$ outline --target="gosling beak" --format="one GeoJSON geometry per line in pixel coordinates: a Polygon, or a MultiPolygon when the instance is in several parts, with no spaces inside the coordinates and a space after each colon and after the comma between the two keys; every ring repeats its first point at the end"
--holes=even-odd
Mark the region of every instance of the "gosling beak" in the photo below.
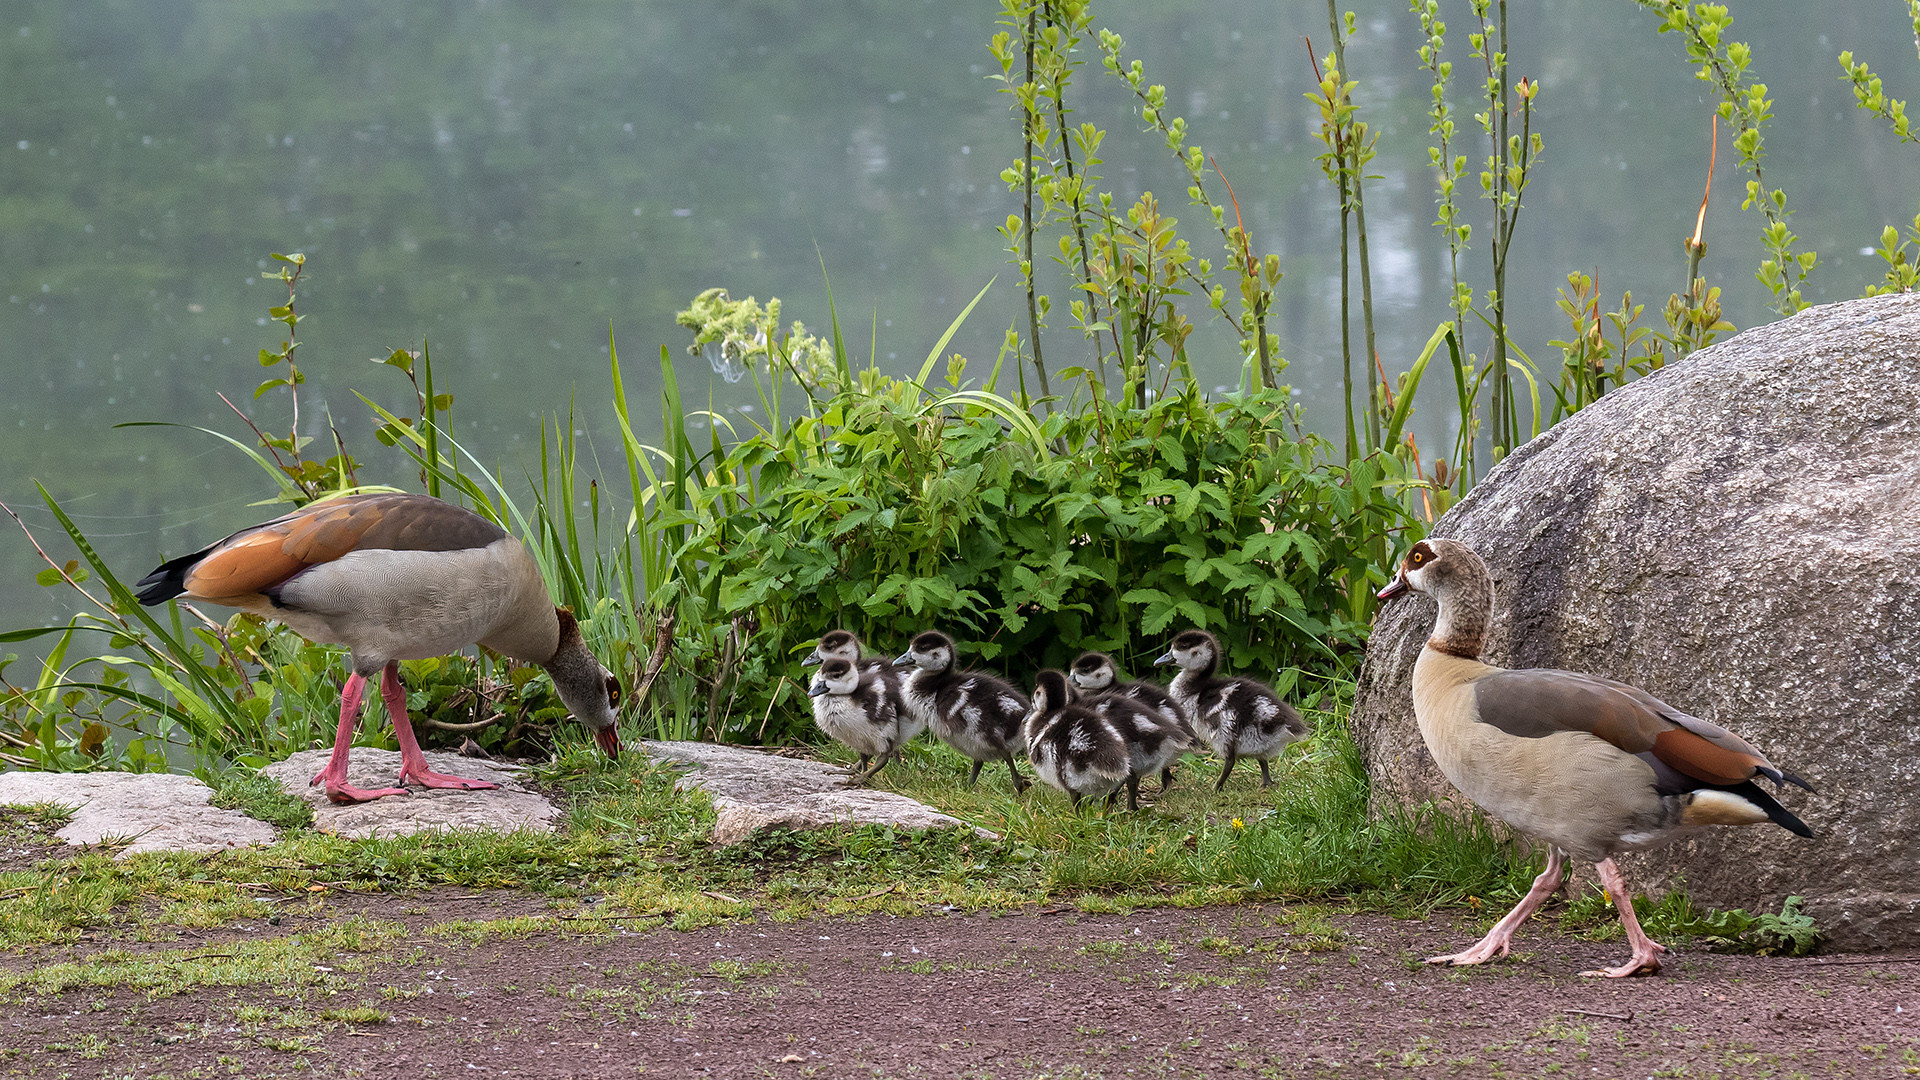
{"type": "Polygon", "coordinates": [[[814,697],[821,696],[827,693],[828,689],[824,682],[817,682],[809,688],[808,693],[810,697],[814,697]]]}
{"type": "Polygon", "coordinates": [[[1395,578],[1376,593],[1376,598],[1380,600],[1388,600],[1403,594],[1409,590],[1409,584],[1404,571],[1396,574],[1395,578]]]}
{"type": "Polygon", "coordinates": [[[620,749],[620,743],[616,727],[607,727],[593,732],[593,738],[603,752],[611,759],[617,760],[620,749]]]}
{"type": "Polygon", "coordinates": [[[1175,663],[1175,658],[1171,650],[1169,650],[1154,661],[1156,666],[1167,665],[1175,663]]]}
{"type": "Polygon", "coordinates": [[[893,661],[893,666],[897,668],[910,667],[917,666],[913,658],[912,652],[908,651],[893,661]]]}
{"type": "Polygon", "coordinates": [[[817,648],[802,660],[803,667],[814,666],[818,665],[822,662],[822,658],[817,648]]]}

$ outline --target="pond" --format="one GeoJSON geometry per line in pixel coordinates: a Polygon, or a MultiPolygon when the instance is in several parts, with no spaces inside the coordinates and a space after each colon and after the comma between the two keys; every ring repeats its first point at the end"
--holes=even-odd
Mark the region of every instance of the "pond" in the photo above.
{"type": "MultiPolygon", "coordinates": [[[[894,371],[915,367],[973,294],[994,283],[951,345],[986,371],[1025,306],[999,228],[1019,202],[999,176],[1020,154],[1020,132],[987,47],[999,12],[987,4],[561,4],[53,0],[9,4],[0,39],[6,103],[0,105],[0,497],[51,541],[33,481],[44,483],[128,576],[268,514],[265,479],[229,447],[191,429],[112,427],[157,419],[251,438],[220,394],[273,429],[287,426],[284,390],[253,400],[258,354],[282,340],[265,311],[285,298],[265,256],[298,249],[310,259],[299,297],[304,433],[334,419],[375,480],[412,484],[405,465],[376,444],[356,390],[398,410],[412,392],[398,374],[367,360],[428,344],[443,388],[454,391],[453,434],[511,478],[532,467],[543,423],[571,423],[617,462],[607,378],[609,336],[619,344],[636,413],[653,422],[661,347],[673,355],[690,399],[753,415],[752,385],[714,378],[673,315],[705,287],[785,301],[785,314],[824,332],[835,312],[853,352],[894,371]]],[[[1558,364],[1556,290],[1575,269],[1597,274],[1609,303],[1630,288],[1651,322],[1686,273],[1683,252],[1706,178],[1712,97],[1653,16],[1632,6],[1554,1],[1514,6],[1512,70],[1538,80],[1543,157],[1513,245],[1514,339],[1540,363],[1558,364]]],[[[1340,382],[1338,236],[1333,192],[1320,172],[1308,45],[1324,58],[1329,26],[1315,5],[1109,0],[1097,9],[1218,163],[1258,248],[1278,253],[1286,272],[1276,327],[1310,425],[1336,431],[1340,382]]],[[[1733,36],[1755,43],[1755,72],[1774,96],[1767,179],[1791,193],[1803,249],[1821,253],[1809,300],[1850,298],[1881,272],[1870,245],[1917,210],[1912,152],[1855,107],[1834,55],[1851,48],[1905,98],[1920,88],[1903,5],[1883,1],[1737,7],[1733,36]]],[[[1446,247],[1435,230],[1419,25],[1403,4],[1366,9],[1348,57],[1364,115],[1381,137],[1366,193],[1383,366],[1398,373],[1447,312],[1446,247]]],[[[1074,114],[1110,132],[1097,172],[1122,205],[1153,189],[1200,254],[1219,260],[1219,237],[1186,201],[1184,177],[1089,47],[1074,114]]],[[[1741,212],[1735,156],[1722,138],[1703,271],[1739,327],[1767,321],[1756,214],[1741,212]]],[[[10,627],[65,618],[71,597],[32,585],[37,559],[18,534],[0,544],[0,605],[10,627]]],[[[1465,5],[1446,5],[1455,96],[1471,178],[1487,151],[1470,118],[1476,87],[1465,5]]],[[[1231,337],[1202,313],[1195,358],[1205,378],[1224,389],[1241,373],[1231,337]]],[[[1059,288],[1047,347],[1055,368],[1086,359],[1059,288]]],[[[1483,203],[1470,197],[1469,281],[1488,280],[1483,203]]],[[[1451,437],[1438,406],[1415,416],[1423,441],[1451,437]]]]}

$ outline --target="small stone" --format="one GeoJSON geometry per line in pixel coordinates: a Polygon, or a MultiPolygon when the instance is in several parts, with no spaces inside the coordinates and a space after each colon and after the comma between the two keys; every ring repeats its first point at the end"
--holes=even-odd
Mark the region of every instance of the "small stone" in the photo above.
{"type": "MultiPolygon", "coordinates": [[[[854,774],[844,767],[818,762],[785,758],[762,752],[711,743],[649,741],[641,745],[651,757],[695,765],[679,782],[680,788],[697,787],[710,793],[716,810],[714,841],[731,845],[769,828],[812,829],[841,824],[880,824],[916,830],[956,826],[967,827],[967,823],[897,793],[849,787],[854,774]]],[[[995,835],[976,828],[975,832],[991,839],[995,835]]]]}
{"type": "MultiPolygon", "coordinates": [[[[560,811],[549,801],[518,781],[518,767],[441,752],[425,753],[430,770],[498,784],[498,788],[473,790],[409,788],[410,794],[389,796],[363,803],[337,805],[328,801],[323,788],[310,782],[326,765],[331,751],[319,749],[299,752],[260,771],[281,783],[284,789],[314,806],[314,829],[350,838],[386,837],[455,829],[552,832],[560,811]]],[[[349,758],[348,782],[357,787],[376,788],[396,785],[400,769],[398,751],[354,747],[349,758]]]]}
{"type": "Polygon", "coordinates": [[[121,840],[132,841],[118,851],[117,859],[145,851],[209,852],[274,843],[278,835],[274,827],[236,810],[211,807],[212,788],[190,776],[155,773],[56,773],[19,771],[0,774],[0,804],[17,806],[50,803],[77,808],[73,818],[54,835],[70,845],[83,846],[121,840]]]}

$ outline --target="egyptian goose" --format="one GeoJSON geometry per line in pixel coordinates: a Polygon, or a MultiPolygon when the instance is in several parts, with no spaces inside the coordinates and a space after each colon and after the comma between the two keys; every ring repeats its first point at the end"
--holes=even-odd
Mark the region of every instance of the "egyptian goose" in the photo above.
{"type": "Polygon", "coordinates": [[[1066,793],[1076,810],[1084,800],[1106,798],[1110,805],[1122,784],[1133,776],[1126,739],[1108,719],[1072,700],[1066,676],[1058,670],[1043,670],[1037,674],[1031,707],[1021,726],[1028,756],[1039,779],[1066,793]]]}
{"type": "Polygon", "coordinates": [[[1253,757],[1260,763],[1263,788],[1272,785],[1269,762],[1283,752],[1288,745],[1305,737],[1309,730],[1298,712],[1263,684],[1251,679],[1224,677],[1217,674],[1221,650],[1216,637],[1203,630],[1187,630],[1175,636],[1167,652],[1156,661],[1160,665],[1175,664],[1181,669],[1167,688],[1199,734],[1225,762],[1215,790],[1222,790],[1238,758],[1253,757]]]}
{"type": "Polygon", "coordinates": [[[348,803],[407,793],[405,788],[359,789],[346,783],[349,746],[367,681],[376,674],[402,751],[400,781],[430,788],[491,789],[491,783],[431,772],[409,722],[396,661],[437,656],[474,643],[546,668],[561,699],[611,758],[619,753],[615,713],[620,685],[588,650],[572,613],[553,606],[534,560],[518,540],[477,514],[431,497],[409,494],[361,494],[317,502],[162,564],[137,583],[139,601],[152,606],[178,596],[234,607],[283,623],[313,642],[346,646],[351,653],[351,672],[343,687],[339,722],[331,760],[311,783],[324,785],[331,802],[348,803]]]}
{"type": "Polygon", "coordinates": [[[912,720],[932,730],[939,738],[974,762],[967,785],[973,787],[985,762],[1006,761],[1016,793],[1024,790],[1028,782],[1015,765],[1015,754],[1021,747],[1021,726],[1031,703],[1011,685],[987,673],[953,671],[955,648],[952,639],[936,630],[917,634],[907,651],[895,661],[897,666],[915,668],[902,685],[903,703],[912,720]]]}
{"type": "Polygon", "coordinates": [[[1505,670],[1479,661],[1492,611],[1492,579],[1480,556],[1458,541],[1430,538],[1416,544],[1378,597],[1385,600],[1411,591],[1438,602],[1437,624],[1415,664],[1412,689],[1415,713],[1423,738],[1443,774],[1473,801],[1510,825],[1548,843],[1548,863],[1526,896],[1480,942],[1461,952],[1429,958],[1429,964],[1474,965],[1508,953],[1513,932],[1559,886],[1568,856],[1593,862],[1626,930],[1633,954],[1623,965],[1582,973],[1614,977],[1657,972],[1665,949],[1643,933],[1633,910],[1631,893],[1612,855],[1652,846],[1697,826],[1775,823],[1805,838],[1812,831],[1753,781],[1758,776],[1811,789],[1802,779],[1775,767],[1754,746],[1723,728],[1680,711],[1637,688],[1595,676],[1554,669],[1505,670]]]}
{"type": "Polygon", "coordinates": [[[873,777],[904,744],[897,680],[891,690],[885,681],[892,671],[861,670],[849,659],[836,656],[823,661],[809,688],[816,725],[827,735],[858,754],[860,771],[855,783],[863,783],[873,777]]]}
{"type": "Polygon", "coordinates": [[[822,634],[815,647],[802,661],[802,666],[814,666],[835,658],[845,659],[853,664],[862,677],[873,675],[881,680],[880,687],[891,697],[893,710],[899,717],[901,733],[898,742],[901,746],[915,738],[924,728],[925,724],[906,712],[902,698],[901,676],[893,660],[886,657],[867,655],[859,639],[850,631],[835,629],[822,634]]]}

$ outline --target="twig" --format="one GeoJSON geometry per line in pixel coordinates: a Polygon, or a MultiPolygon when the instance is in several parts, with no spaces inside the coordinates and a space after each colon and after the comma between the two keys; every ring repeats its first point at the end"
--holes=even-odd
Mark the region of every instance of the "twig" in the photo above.
{"type": "Polygon", "coordinates": [[[468,723],[453,723],[445,722],[429,717],[423,719],[426,725],[435,729],[459,732],[470,732],[480,730],[493,725],[508,718],[507,713],[498,713],[485,720],[468,723]]]}
{"type": "Polygon", "coordinates": [[[1565,1009],[1564,1012],[1585,1016],[1612,1019],[1622,1021],[1631,1021],[1635,1014],[1631,1012],[1625,1015],[1576,1009],[1565,1009]]]}
{"type": "Polygon", "coordinates": [[[896,885],[888,885],[872,892],[851,898],[843,898],[843,902],[850,903],[856,903],[876,898],[891,892],[899,887],[896,885]]]}
{"type": "Polygon", "coordinates": [[[1920,963],[1920,955],[1911,956],[1847,960],[1822,961],[1812,965],[1817,967],[1840,966],[1857,966],[1904,963],[1920,963]]]}

